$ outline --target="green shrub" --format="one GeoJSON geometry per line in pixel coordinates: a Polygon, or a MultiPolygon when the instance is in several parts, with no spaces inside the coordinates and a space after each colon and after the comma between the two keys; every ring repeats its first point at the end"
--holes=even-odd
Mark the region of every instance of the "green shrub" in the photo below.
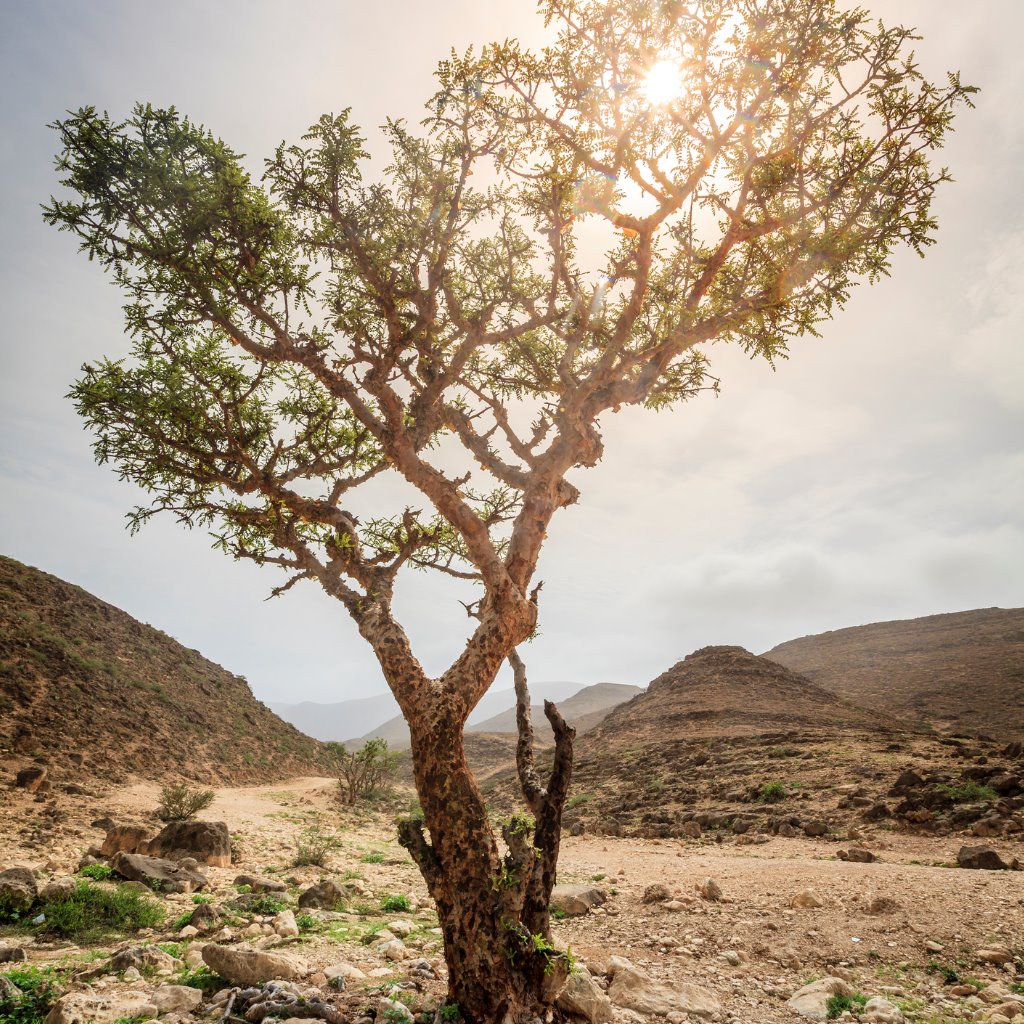
{"type": "Polygon", "coordinates": [[[112,877],[113,873],[112,869],[107,864],[96,864],[89,865],[80,869],[79,874],[85,877],[98,881],[104,881],[108,880],[112,877]]]}
{"type": "Polygon", "coordinates": [[[207,894],[201,893],[192,894],[192,902],[196,905],[213,903],[213,897],[207,894]]]}
{"type": "Polygon", "coordinates": [[[269,894],[256,896],[256,897],[246,902],[246,908],[254,914],[267,916],[274,915],[281,912],[287,908],[287,902],[280,897],[269,894]]]}
{"type": "Polygon", "coordinates": [[[381,910],[388,913],[409,911],[412,907],[407,896],[399,894],[393,894],[385,897],[381,902],[381,910]]]}
{"type": "Polygon", "coordinates": [[[765,803],[776,803],[785,799],[788,794],[788,790],[784,784],[776,781],[762,784],[758,792],[757,798],[758,802],[765,803]]]}
{"type": "Polygon", "coordinates": [[[0,1023],[5,1024],[42,1024],[52,1005],[61,994],[62,977],[51,969],[31,966],[23,966],[4,971],[6,976],[20,991],[21,995],[15,999],[0,997],[0,1023]]]}
{"type": "Polygon", "coordinates": [[[826,1004],[827,1019],[837,1019],[845,1012],[859,1013],[867,1003],[867,997],[859,993],[854,993],[849,996],[838,994],[830,996],[826,1004]]]}
{"type": "Polygon", "coordinates": [[[209,996],[227,985],[226,981],[211,971],[204,963],[192,969],[186,969],[177,976],[178,984],[202,990],[205,995],[209,996]]]}
{"type": "Polygon", "coordinates": [[[997,799],[998,794],[992,787],[970,780],[958,786],[947,784],[941,784],[936,788],[955,802],[972,802],[991,801],[997,799]]]}
{"type": "Polygon", "coordinates": [[[323,827],[320,823],[315,823],[302,832],[296,843],[296,853],[291,864],[296,867],[309,865],[321,867],[325,866],[328,855],[342,845],[342,839],[338,834],[323,827]]]}
{"type": "Polygon", "coordinates": [[[194,911],[186,911],[173,921],[170,926],[171,930],[177,932],[191,923],[194,911]]]}
{"type": "Polygon", "coordinates": [[[184,784],[164,786],[161,791],[161,801],[156,812],[158,817],[165,821],[186,820],[194,818],[197,813],[211,805],[216,795],[212,790],[201,790],[192,788],[184,784]]]}
{"type": "Polygon", "coordinates": [[[565,810],[572,810],[593,800],[593,795],[586,793],[582,793],[570,798],[565,805],[565,810]]]}
{"type": "Polygon", "coordinates": [[[372,852],[366,854],[360,858],[362,863],[371,863],[375,864],[382,863],[385,858],[384,854],[380,852],[372,852]]]}
{"type": "Polygon", "coordinates": [[[943,983],[949,985],[957,984],[960,980],[958,972],[950,966],[942,964],[936,961],[931,961],[927,966],[928,972],[939,974],[943,977],[943,983]]]}
{"type": "Polygon", "coordinates": [[[43,931],[64,937],[81,939],[113,932],[133,932],[141,928],[155,926],[163,920],[164,913],[161,907],[145,895],[135,890],[123,888],[106,889],[82,880],[68,894],[52,898],[32,908],[44,915],[45,920],[41,927],[43,931]]]}
{"type": "Polygon", "coordinates": [[[315,929],[318,925],[318,922],[316,918],[309,914],[301,914],[296,917],[296,923],[302,932],[315,929]]]}

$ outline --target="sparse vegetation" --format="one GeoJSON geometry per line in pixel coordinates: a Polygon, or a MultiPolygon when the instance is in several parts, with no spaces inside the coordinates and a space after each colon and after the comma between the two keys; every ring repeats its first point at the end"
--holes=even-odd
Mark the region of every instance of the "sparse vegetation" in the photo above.
{"type": "Polygon", "coordinates": [[[827,1019],[835,1019],[847,1012],[858,1014],[864,1007],[868,1000],[867,996],[855,992],[849,996],[838,994],[830,996],[826,1004],[827,1019]]]}
{"type": "Polygon", "coordinates": [[[959,803],[992,801],[998,798],[998,794],[991,786],[980,784],[972,780],[968,780],[958,785],[946,784],[941,784],[936,788],[955,802],[959,803]]]}
{"type": "Polygon", "coordinates": [[[157,816],[165,821],[191,820],[201,811],[209,807],[215,798],[215,793],[211,790],[202,790],[190,787],[186,784],[169,784],[162,787],[160,803],[156,811],[157,816]]]}
{"type": "Polygon", "coordinates": [[[775,803],[783,801],[789,795],[789,791],[784,783],[776,781],[761,784],[756,798],[758,803],[775,803]]]}
{"type": "Polygon", "coordinates": [[[362,863],[373,864],[377,864],[382,863],[385,859],[383,852],[371,852],[362,856],[360,859],[362,863]]]}
{"type": "Polygon", "coordinates": [[[292,861],[292,866],[313,866],[324,867],[330,853],[342,846],[342,839],[340,835],[324,826],[317,820],[301,833],[296,843],[296,853],[292,861]]]}
{"type": "Polygon", "coordinates": [[[107,864],[95,864],[83,867],[79,872],[80,875],[98,881],[107,881],[112,877],[113,873],[112,869],[107,864]]]}
{"type": "Polygon", "coordinates": [[[62,990],[63,975],[51,968],[23,965],[4,969],[4,975],[19,991],[19,996],[7,997],[0,988],[0,1024],[42,1024],[62,990]]]}
{"type": "Polygon", "coordinates": [[[360,799],[379,798],[390,794],[398,769],[398,753],[389,750],[387,741],[379,738],[369,739],[358,751],[348,751],[343,743],[326,744],[337,761],[339,776],[339,797],[344,804],[353,805],[360,799]]]}
{"type": "Polygon", "coordinates": [[[38,927],[44,932],[78,940],[84,940],[115,932],[132,932],[159,924],[164,918],[164,912],[160,906],[142,893],[128,888],[104,888],[82,880],[68,894],[40,902],[33,909],[34,914],[42,914],[45,919],[38,927]]]}
{"type": "Polygon", "coordinates": [[[399,894],[385,896],[381,901],[381,910],[387,913],[400,912],[404,912],[411,909],[411,905],[407,896],[399,894]]]}

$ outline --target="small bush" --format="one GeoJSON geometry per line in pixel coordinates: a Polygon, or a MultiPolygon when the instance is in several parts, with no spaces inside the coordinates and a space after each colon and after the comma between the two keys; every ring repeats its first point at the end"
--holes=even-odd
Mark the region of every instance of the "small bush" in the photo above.
{"type": "Polygon", "coordinates": [[[758,792],[757,798],[758,802],[765,803],[776,803],[785,799],[788,795],[788,791],[785,785],[780,782],[763,783],[758,792]]]}
{"type": "Polygon", "coordinates": [[[849,996],[838,994],[830,996],[826,1004],[827,1019],[837,1019],[844,1013],[848,1011],[855,1014],[862,1010],[868,1001],[866,996],[859,993],[854,993],[849,996]]]}
{"type": "Polygon", "coordinates": [[[246,902],[246,908],[254,914],[266,916],[278,914],[287,908],[287,902],[280,897],[269,894],[257,896],[246,902]]]}
{"type": "Polygon", "coordinates": [[[82,868],[79,872],[80,875],[98,881],[104,881],[108,880],[112,877],[113,873],[112,869],[107,864],[94,864],[82,868]]]}
{"type": "Polygon", "coordinates": [[[411,910],[411,905],[407,896],[399,894],[393,894],[385,897],[381,902],[381,910],[388,913],[395,912],[403,912],[411,910]]]}
{"type": "Polygon", "coordinates": [[[927,966],[928,972],[942,975],[944,984],[951,985],[959,983],[960,980],[958,972],[953,968],[947,965],[942,964],[936,961],[932,961],[927,966]]]}
{"type": "Polygon", "coordinates": [[[316,823],[302,832],[296,844],[296,854],[291,864],[296,867],[310,865],[324,867],[328,856],[332,851],[338,849],[342,844],[342,838],[336,833],[331,831],[316,823]]]}
{"type": "Polygon", "coordinates": [[[377,864],[382,863],[385,859],[384,853],[378,852],[372,852],[366,854],[360,858],[362,863],[373,864],[377,864]]]}
{"type": "Polygon", "coordinates": [[[302,932],[315,929],[318,925],[317,919],[310,914],[301,914],[296,917],[296,923],[302,932]]]}
{"type": "Polygon", "coordinates": [[[582,793],[570,798],[565,805],[565,810],[570,811],[593,800],[593,795],[586,793],[582,793]]]}
{"type": "Polygon", "coordinates": [[[440,1008],[440,1019],[448,1024],[450,1024],[461,1019],[460,1007],[458,1003],[447,1003],[440,1008]]]}
{"type": "Polygon", "coordinates": [[[21,995],[12,999],[0,996],[0,1021],[4,1024],[42,1024],[52,1005],[61,994],[61,978],[52,969],[26,966],[4,971],[6,976],[20,991],[21,995]]]}
{"type": "Polygon", "coordinates": [[[70,893],[45,901],[33,910],[44,914],[45,920],[41,927],[43,931],[64,937],[81,939],[113,932],[131,932],[158,924],[165,918],[162,908],[145,895],[134,890],[125,888],[105,889],[82,880],[70,893]]]}
{"type": "Polygon", "coordinates": [[[389,751],[387,740],[376,738],[368,740],[358,751],[347,751],[344,744],[334,742],[326,744],[336,759],[339,775],[339,797],[343,803],[351,805],[360,799],[386,796],[390,794],[398,769],[399,756],[397,752],[389,751]]]}
{"type": "Polygon", "coordinates": [[[207,997],[227,985],[226,981],[211,971],[204,963],[194,968],[184,970],[176,979],[178,984],[202,990],[207,997]]]}
{"type": "Polygon", "coordinates": [[[191,923],[194,911],[186,911],[173,921],[170,927],[172,931],[177,932],[191,923]]]}
{"type": "Polygon", "coordinates": [[[192,902],[196,905],[213,903],[213,897],[207,894],[201,893],[192,894],[192,902]]]}
{"type": "Polygon", "coordinates": [[[936,788],[955,802],[972,802],[991,801],[997,799],[998,794],[992,787],[970,780],[960,785],[941,784],[936,788]]]}
{"type": "Polygon", "coordinates": [[[190,820],[199,812],[209,807],[216,796],[212,790],[201,790],[192,788],[184,784],[164,786],[161,791],[161,801],[156,812],[160,819],[166,821],[190,820]]]}

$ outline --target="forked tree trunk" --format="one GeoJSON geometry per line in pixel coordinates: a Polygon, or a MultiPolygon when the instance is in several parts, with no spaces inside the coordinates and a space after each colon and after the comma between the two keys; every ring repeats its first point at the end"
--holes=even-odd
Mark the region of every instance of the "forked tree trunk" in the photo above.
{"type": "Polygon", "coordinates": [[[567,975],[568,959],[550,943],[548,906],[557,861],[561,811],[569,781],[573,733],[552,705],[545,705],[559,744],[552,781],[540,800],[529,800],[536,820],[516,816],[501,827],[507,851],[500,853],[483,799],[465,758],[462,721],[438,705],[410,722],[414,771],[424,818],[405,821],[400,825],[400,840],[420,867],[437,907],[449,976],[449,1002],[458,1004],[462,1018],[470,1024],[519,1024],[544,1016],[567,975]]]}

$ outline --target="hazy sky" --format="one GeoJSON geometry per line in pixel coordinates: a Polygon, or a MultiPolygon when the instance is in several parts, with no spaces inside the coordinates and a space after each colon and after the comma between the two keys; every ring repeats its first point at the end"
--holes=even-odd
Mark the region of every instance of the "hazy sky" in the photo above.
{"type": "MultiPolygon", "coordinates": [[[[557,516],[542,563],[541,635],[525,652],[533,678],[644,683],[695,647],[734,642],[758,652],[794,636],[871,621],[987,606],[1024,605],[1024,455],[1024,217],[1019,199],[1024,117],[1024,5],[1018,0],[881,0],[873,5],[885,19],[918,25],[920,62],[934,78],[955,67],[982,90],[976,111],[965,111],[945,158],[957,180],[938,196],[939,242],[925,259],[898,254],[891,280],[860,290],[820,340],[802,340],[776,372],[723,349],[711,352],[725,391],[666,414],[627,411],[604,422],[607,457],[579,479],[583,501],[557,516]]],[[[339,700],[385,689],[373,657],[338,604],[309,584],[267,603],[270,575],[212,552],[207,536],[158,521],[131,539],[122,516],[139,496],[92,460],[89,439],[64,396],[84,360],[124,354],[119,294],[69,239],[42,224],[38,207],[54,188],[55,137],[44,125],[86,102],[124,116],[135,99],[179,107],[245,153],[253,170],[281,139],[295,140],[323,112],[352,106],[354,120],[370,130],[390,114],[418,119],[435,64],[452,47],[514,35],[535,43],[543,33],[530,1],[336,2],[0,0],[0,166],[0,301],[5,315],[0,350],[0,551],[71,580],[246,677],[262,700],[339,700]]],[[[450,585],[417,575],[400,591],[398,609],[428,670],[444,668],[464,634],[467,620],[450,585]]]]}

